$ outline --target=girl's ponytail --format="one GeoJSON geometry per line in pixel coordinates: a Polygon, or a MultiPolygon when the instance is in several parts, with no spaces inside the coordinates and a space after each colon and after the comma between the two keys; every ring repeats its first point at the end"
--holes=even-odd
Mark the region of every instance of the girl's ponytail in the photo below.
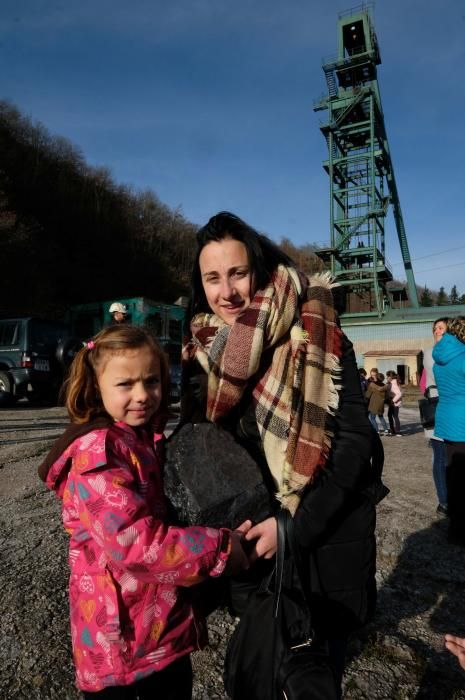
{"type": "Polygon", "coordinates": [[[91,341],[78,352],[73,361],[68,378],[65,385],[65,403],[67,410],[72,422],[79,423],[84,423],[104,409],[100,398],[94,365],[90,356],[95,347],[94,341],[91,341]]]}

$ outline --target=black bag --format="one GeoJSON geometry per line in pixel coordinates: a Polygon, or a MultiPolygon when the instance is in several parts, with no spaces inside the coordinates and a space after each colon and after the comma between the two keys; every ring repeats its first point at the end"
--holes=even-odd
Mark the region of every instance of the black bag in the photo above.
{"type": "Polygon", "coordinates": [[[435,414],[437,405],[439,401],[439,397],[430,397],[429,392],[431,388],[437,388],[435,387],[428,387],[425,393],[425,398],[418,401],[420,414],[420,418],[422,426],[427,429],[433,428],[435,424],[435,414]]]}
{"type": "Polygon", "coordinates": [[[334,672],[331,666],[326,642],[319,642],[314,638],[309,607],[302,586],[301,570],[298,552],[294,542],[292,519],[288,511],[282,510],[278,514],[278,545],[275,568],[262,582],[259,588],[251,595],[245,612],[241,618],[228,644],[225,661],[224,681],[227,694],[233,700],[337,700],[339,696],[334,672]]]}

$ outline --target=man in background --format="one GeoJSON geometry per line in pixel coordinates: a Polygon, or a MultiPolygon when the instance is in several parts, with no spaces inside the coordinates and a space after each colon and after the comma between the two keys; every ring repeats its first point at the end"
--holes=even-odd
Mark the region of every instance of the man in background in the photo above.
{"type": "Polygon", "coordinates": [[[112,316],[112,320],[109,325],[117,325],[122,324],[127,322],[127,315],[128,317],[127,307],[123,304],[119,302],[115,302],[110,305],[109,312],[112,316]]]}

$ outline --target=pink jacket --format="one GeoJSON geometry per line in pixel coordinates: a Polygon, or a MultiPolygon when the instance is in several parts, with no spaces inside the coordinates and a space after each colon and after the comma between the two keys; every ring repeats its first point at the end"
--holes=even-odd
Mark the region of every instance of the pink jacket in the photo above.
{"type": "Polygon", "coordinates": [[[392,378],[388,383],[388,390],[387,394],[390,400],[395,407],[400,407],[402,404],[402,392],[397,380],[392,378]]]}
{"type": "Polygon", "coordinates": [[[423,368],[420,379],[419,387],[422,393],[424,394],[426,390],[427,386],[427,375],[426,370],[427,369],[423,368]]]}
{"type": "Polygon", "coordinates": [[[185,588],[223,572],[228,555],[230,531],[196,527],[179,528],[167,525],[160,463],[156,451],[159,434],[152,441],[145,431],[136,432],[124,423],[115,423],[112,427],[95,430],[75,440],[54,463],[47,474],[46,482],[63,500],[62,515],[65,528],[70,536],[69,562],[71,571],[69,584],[71,632],[77,684],[80,689],[93,692],[112,685],[128,685],[164,667],[187,653],[205,646],[207,640],[205,624],[190,604],[185,588]]]}

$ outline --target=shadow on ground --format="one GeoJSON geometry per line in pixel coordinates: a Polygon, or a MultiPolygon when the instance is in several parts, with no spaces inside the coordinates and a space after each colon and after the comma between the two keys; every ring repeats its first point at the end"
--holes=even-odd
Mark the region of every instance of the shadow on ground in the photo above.
{"type": "Polygon", "coordinates": [[[465,637],[465,548],[447,543],[447,520],[443,519],[426,528],[407,537],[394,569],[379,591],[376,618],[350,646],[348,662],[362,655],[371,657],[375,661],[377,656],[385,668],[405,666],[399,684],[407,677],[408,686],[417,688],[414,694],[404,695],[395,693],[392,697],[403,697],[433,700],[455,700],[465,697],[465,674],[460,668],[455,657],[444,649],[443,636],[447,631],[465,637]],[[415,624],[415,618],[429,618],[429,629],[438,635],[435,647],[418,633],[421,626],[415,624]]]}

